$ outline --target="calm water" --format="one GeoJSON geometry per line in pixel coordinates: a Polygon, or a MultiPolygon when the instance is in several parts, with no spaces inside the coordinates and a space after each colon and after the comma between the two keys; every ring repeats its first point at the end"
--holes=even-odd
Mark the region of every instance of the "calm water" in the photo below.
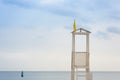
{"type": "MultiPolygon", "coordinates": [[[[24,75],[23,79],[21,76],[21,72],[19,71],[0,71],[0,80],[70,80],[70,72],[67,72],[61,71],[62,72],[56,71],[51,72],[53,71],[46,72],[48,71],[26,71],[25,70],[24,75]]],[[[93,74],[93,80],[120,80],[120,72],[92,72],[93,74]]],[[[84,79],[80,78],[82,79],[78,79],[81,80],[86,80],[84,79]]]]}

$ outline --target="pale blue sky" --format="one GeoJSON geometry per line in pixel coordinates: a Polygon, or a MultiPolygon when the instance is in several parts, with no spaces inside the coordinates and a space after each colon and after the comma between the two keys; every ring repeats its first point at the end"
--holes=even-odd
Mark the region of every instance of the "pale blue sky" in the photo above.
{"type": "Polygon", "coordinates": [[[77,27],[79,28],[81,27],[91,31],[90,47],[91,57],[91,70],[105,70],[109,71],[120,70],[120,44],[119,46],[120,36],[120,1],[118,0],[0,0],[0,66],[0,70],[40,70],[44,71],[45,70],[70,70],[71,58],[71,33],[74,19],[76,19],[77,27]]]}

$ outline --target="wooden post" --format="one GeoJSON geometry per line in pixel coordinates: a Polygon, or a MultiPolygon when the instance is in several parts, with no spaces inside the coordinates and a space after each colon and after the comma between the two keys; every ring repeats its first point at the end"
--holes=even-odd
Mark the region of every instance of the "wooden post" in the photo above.
{"type": "Polygon", "coordinates": [[[86,71],[89,72],[89,34],[87,34],[86,37],[86,55],[87,53],[86,58],[87,58],[86,63],[86,67],[87,65],[86,71]]]}
{"type": "Polygon", "coordinates": [[[71,60],[72,58],[71,63],[71,80],[74,80],[74,72],[75,68],[74,70],[75,57],[75,35],[73,31],[72,36],[72,53],[71,60]]]}

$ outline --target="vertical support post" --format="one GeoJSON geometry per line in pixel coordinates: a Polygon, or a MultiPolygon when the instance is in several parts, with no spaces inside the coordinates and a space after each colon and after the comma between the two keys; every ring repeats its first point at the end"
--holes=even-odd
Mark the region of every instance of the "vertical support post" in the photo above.
{"type": "Polygon", "coordinates": [[[75,58],[75,35],[73,31],[72,36],[72,55],[71,59],[72,57],[71,61],[72,59],[71,64],[71,80],[74,80],[74,74],[75,68],[74,70],[75,58]]]}
{"type": "Polygon", "coordinates": [[[92,73],[88,72],[87,72],[86,76],[86,80],[92,80],[92,73]]]}
{"type": "Polygon", "coordinates": [[[86,67],[87,65],[86,71],[89,72],[89,34],[86,34],[86,53],[87,51],[86,59],[87,57],[86,63],[86,67]]]}

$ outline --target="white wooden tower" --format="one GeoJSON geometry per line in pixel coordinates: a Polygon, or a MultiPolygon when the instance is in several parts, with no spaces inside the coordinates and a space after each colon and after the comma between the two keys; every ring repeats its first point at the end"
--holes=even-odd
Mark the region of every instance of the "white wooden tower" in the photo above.
{"type": "Polygon", "coordinates": [[[72,33],[72,53],[71,68],[71,80],[77,80],[75,79],[79,80],[83,80],[79,78],[83,77],[87,80],[92,80],[92,73],[90,73],[89,62],[89,54],[90,56],[89,49],[89,35],[91,32],[82,28],[76,30],[76,24],[74,20],[74,26],[73,24],[74,30],[72,33]],[[76,37],[75,38],[76,35],[80,36],[83,35],[81,36],[86,36],[86,42],[85,40],[86,44],[86,51],[84,52],[77,52],[76,49],[75,41],[76,37]],[[83,73],[84,71],[84,74],[81,74],[81,71],[83,73]]]}

